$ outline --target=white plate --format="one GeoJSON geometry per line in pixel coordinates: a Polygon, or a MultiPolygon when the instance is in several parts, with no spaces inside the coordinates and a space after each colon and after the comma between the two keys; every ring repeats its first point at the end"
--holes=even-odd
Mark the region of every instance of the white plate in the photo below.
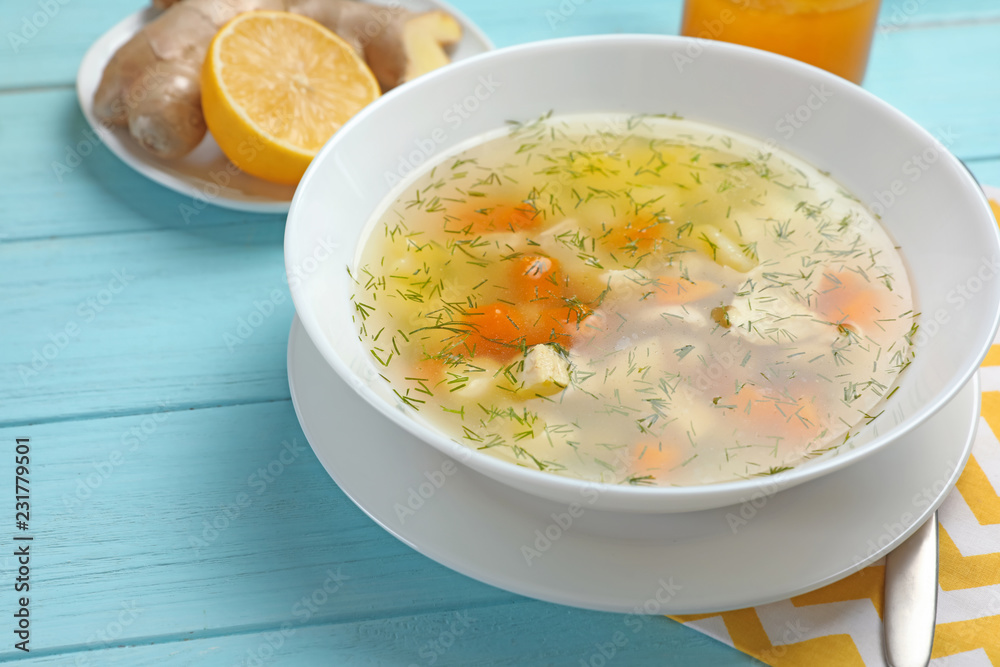
{"type": "MultiPolygon", "coordinates": [[[[193,199],[227,208],[262,213],[287,213],[295,187],[271,183],[238,171],[234,175],[227,172],[228,161],[210,134],[188,155],[176,160],[162,160],[148,153],[131,138],[126,128],[108,128],[98,121],[93,112],[93,96],[106,65],[118,48],[161,12],[148,8],[129,16],[100,37],[85,54],[77,74],[77,92],[80,105],[86,120],[113,153],[138,172],[156,182],[193,199]]],[[[456,17],[463,27],[463,37],[453,53],[453,60],[460,60],[493,49],[493,45],[481,30],[459,11],[439,0],[400,0],[400,6],[415,11],[442,9],[456,17]]]]}
{"type": "Polygon", "coordinates": [[[292,400],[305,435],[320,461],[342,490],[383,528],[419,552],[456,571],[495,586],[541,600],[598,610],[674,614],[720,611],[771,602],[813,590],[859,570],[902,542],[934,511],[954,485],[970,452],[980,405],[978,374],[945,408],[907,436],[851,467],[775,495],[750,498],[741,506],[670,515],[627,515],[588,509],[585,497],[571,515],[569,507],[517,492],[451,460],[391,422],[351,390],[324,361],[296,317],[289,337],[288,370],[292,400]]]}

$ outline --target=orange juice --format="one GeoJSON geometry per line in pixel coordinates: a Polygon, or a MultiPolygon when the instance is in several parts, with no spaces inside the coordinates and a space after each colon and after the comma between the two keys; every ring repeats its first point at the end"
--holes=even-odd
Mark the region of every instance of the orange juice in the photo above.
{"type": "Polygon", "coordinates": [[[791,57],[820,67],[857,83],[863,79],[881,0],[686,0],[682,26],[682,35],[715,39],[763,49],[791,57]]]}

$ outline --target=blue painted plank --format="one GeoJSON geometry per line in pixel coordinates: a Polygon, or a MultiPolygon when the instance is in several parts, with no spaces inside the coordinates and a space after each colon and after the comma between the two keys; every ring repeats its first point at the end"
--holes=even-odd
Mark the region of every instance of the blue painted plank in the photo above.
{"type": "MultiPolygon", "coordinates": [[[[31,609],[37,619],[31,645],[38,650],[88,645],[126,608],[140,610],[114,638],[123,643],[164,636],[184,639],[279,626],[283,622],[341,622],[513,601],[520,598],[456,574],[418,554],[379,528],[341,493],[309,449],[288,400],[272,403],[197,410],[165,410],[148,414],[0,430],[0,442],[9,443],[16,437],[31,437],[32,552],[31,609]],[[337,573],[348,578],[333,603],[315,611],[298,602],[337,573]]],[[[0,558],[0,579],[9,582],[17,563],[6,548],[0,558]]],[[[0,617],[11,619],[13,597],[0,595],[0,617]]],[[[0,645],[0,661],[15,654],[9,642],[0,645]]],[[[12,495],[13,475],[4,474],[0,486],[12,495]]],[[[10,472],[6,456],[0,470],[10,472]]]]}
{"type": "Polygon", "coordinates": [[[877,35],[865,87],[898,108],[936,135],[955,153],[962,158],[1000,157],[1000,125],[997,121],[997,110],[1000,106],[1000,43],[1000,21],[976,25],[949,26],[925,30],[910,30],[877,35]]]}
{"type": "Polygon", "coordinates": [[[79,109],[74,90],[44,90],[0,96],[0,150],[4,156],[0,171],[4,187],[0,189],[0,241],[18,239],[120,232],[195,228],[248,221],[265,221],[280,225],[285,217],[256,215],[203,205],[150,181],[133,170],[108,151],[88,126],[79,109]]]}
{"type": "Polygon", "coordinates": [[[985,185],[990,185],[994,187],[1000,187],[1000,160],[986,160],[982,161],[970,161],[966,163],[967,165],[979,182],[985,185]]]}
{"type": "Polygon", "coordinates": [[[539,665],[594,666],[618,664],[640,667],[732,667],[764,664],[730,648],[662,617],[626,624],[621,616],[569,609],[537,602],[519,603],[334,625],[291,625],[253,633],[141,646],[125,646],[35,658],[16,663],[25,667],[119,665],[142,667],[157,665],[212,667],[239,665],[285,665],[297,667],[328,666],[372,667],[376,665],[518,667],[539,665]]]}
{"type": "Polygon", "coordinates": [[[549,0],[545,2],[534,0],[517,0],[501,3],[489,3],[472,0],[460,0],[454,3],[485,29],[498,47],[560,37],[612,33],[675,34],[679,31],[682,2],[678,0],[635,0],[614,3],[573,0],[549,0]]]}
{"type": "Polygon", "coordinates": [[[922,29],[949,23],[970,22],[980,22],[1000,18],[1000,5],[993,0],[961,0],[957,2],[934,0],[882,0],[879,18],[880,30],[885,31],[904,29],[922,29]]]}
{"type": "MultiPolygon", "coordinates": [[[[66,419],[86,415],[116,415],[154,410],[162,400],[179,407],[227,404],[288,398],[284,352],[293,311],[285,282],[282,253],[283,226],[269,223],[244,223],[225,226],[77,237],[0,244],[0,292],[3,296],[3,343],[0,347],[0,425],[34,422],[48,418],[66,419]]],[[[155,219],[145,221],[155,231],[155,219]]]]}
{"type": "Polygon", "coordinates": [[[102,0],[98,2],[75,2],[68,0],[6,0],[0,4],[0,32],[2,39],[0,46],[0,89],[73,84],[80,60],[90,44],[124,17],[149,4],[143,0],[102,0]]]}
{"type": "MultiPolygon", "coordinates": [[[[343,658],[344,664],[425,662],[420,650],[440,635],[456,611],[466,610],[473,620],[466,636],[442,664],[530,664],[572,657],[561,664],[578,664],[619,631],[627,633],[629,664],[642,664],[651,656],[675,656],[678,665],[718,659],[727,664],[753,664],[692,631],[660,618],[625,623],[625,616],[581,611],[527,600],[453,573],[404,546],[372,522],[339,491],[307,446],[288,401],[202,410],[162,411],[144,415],[0,430],[0,443],[28,435],[32,444],[31,608],[35,622],[30,646],[36,652],[59,654],[119,645],[163,644],[160,648],[76,654],[91,661],[58,664],[143,664],[171,656],[170,664],[232,664],[284,624],[293,629],[283,664],[314,664],[323,651],[343,658]],[[474,655],[489,656],[495,661],[475,661],[474,655]]],[[[0,578],[8,581],[17,563],[7,554],[0,558],[0,578]]],[[[12,598],[1,596],[0,615],[10,619],[12,598]]],[[[0,661],[18,656],[6,642],[0,649],[0,661]]]]}
{"type": "Polygon", "coordinates": [[[228,667],[235,665],[258,665],[304,667],[335,665],[357,667],[396,665],[404,667],[440,666],[513,667],[556,665],[571,667],[611,665],[670,667],[741,667],[763,664],[729,647],[664,618],[651,618],[626,624],[623,616],[570,609],[542,603],[526,602],[341,624],[279,626],[265,631],[180,642],[110,648],[35,658],[17,663],[26,667],[127,665],[131,667],[171,666],[228,667]]]}
{"type": "MultiPolygon", "coordinates": [[[[147,4],[141,0],[105,0],[100,3],[68,2],[64,0],[7,0],[0,4],[0,24],[4,42],[0,49],[0,89],[69,84],[73,82],[79,61],[90,44],[120,19],[147,4]]],[[[473,17],[501,46],[569,34],[588,34],[592,32],[654,32],[672,35],[678,31],[681,0],[630,0],[613,3],[593,2],[589,0],[511,0],[501,3],[478,0],[456,0],[454,4],[473,17]]],[[[979,20],[1000,17],[1000,7],[992,0],[886,0],[879,19],[886,28],[921,28],[946,22],[979,20]]]]}

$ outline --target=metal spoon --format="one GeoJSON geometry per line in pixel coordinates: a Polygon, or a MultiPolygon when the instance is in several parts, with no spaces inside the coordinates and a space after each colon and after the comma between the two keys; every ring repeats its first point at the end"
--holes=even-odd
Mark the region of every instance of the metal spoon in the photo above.
{"type": "Polygon", "coordinates": [[[885,658],[889,667],[926,667],[930,662],[935,628],[938,585],[938,522],[936,511],[914,534],[886,557],[885,572],[885,598],[883,621],[885,658]]]}

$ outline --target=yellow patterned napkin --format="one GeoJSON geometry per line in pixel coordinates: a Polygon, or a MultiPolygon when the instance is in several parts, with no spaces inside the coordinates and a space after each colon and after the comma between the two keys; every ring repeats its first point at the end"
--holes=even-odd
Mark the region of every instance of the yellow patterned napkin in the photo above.
{"type": "MultiPolygon", "coordinates": [[[[979,371],[982,384],[982,412],[971,456],[956,486],[938,511],[940,557],[938,615],[931,667],[1000,667],[1000,439],[1000,335],[979,371]]],[[[831,585],[785,601],[723,613],[671,617],[775,667],[884,667],[881,619],[883,600],[884,566],[882,561],[831,585]]],[[[988,189],[994,211],[1000,220],[1000,190],[988,189]]]]}

